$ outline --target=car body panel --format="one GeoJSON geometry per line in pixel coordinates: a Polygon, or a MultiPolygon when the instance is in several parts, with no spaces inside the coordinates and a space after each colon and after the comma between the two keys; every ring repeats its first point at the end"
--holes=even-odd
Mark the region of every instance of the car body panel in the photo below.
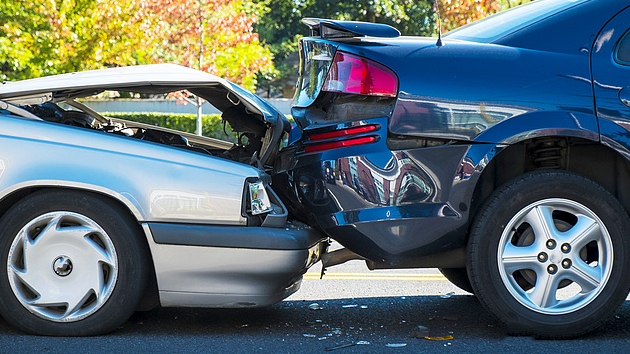
{"type": "MultiPolygon", "coordinates": [[[[452,248],[462,247],[461,229],[466,228],[469,218],[469,204],[477,181],[483,168],[502,147],[495,144],[457,145],[401,150],[385,150],[378,145],[386,146],[384,137],[381,142],[356,148],[333,150],[321,154],[301,155],[292,173],[299,200],[291,204],[295,209],[304,208],[314,224],[319,225],[331,237],[358,254],[371,260],[393,265],[414,258],[431,254],[452,248]],[[319,197],[300,189],[300,182],[307,182],[321,192],[319,197]]],[[[367,119],[366,123],[375,123],[367,119]]]]}
{"type": "Polygon", "coordinates": [[[305,224],[287,223],[287,209],[271,189],[266,164],[271,163],[278,150],[281,138],[288,128],[288,121],[267,102],[234,84],[202,72],[173,65],[149,65],[108,69],[39,78],[0,85],[0,196],[0,210],[5,211],[21,198],[35,191],[70,189],[106,196],[133,217],[144,234],[150,253],[160,303],[165,306],[232,307],[265,306],[279,301],[299,289],[302,274],[318,260],[326,244],[322,235],[305,224]],[[241,128],[261,141],[248,151],[245,146],[134,122],[104,118],[74,99],[108,90],[122,90],[145,93],[166,93],[185,89],[202,97],[222,111],[239,108],[234,117],[223,116],[237,132],[241,128]],[[263,186],[270,205],[260,214],[254,214],[250,207],[250,183],[263,186]],[[66,109],[56,106],[55,114],[80,114],[81,118],[90,117],[76,126],[74,121],[54,120],[42,108],[45,103],[66,103],[73,107],[66,109]],[[154,139],[147,132],[158,135],[154,139]]]}
{"type": "Polygon", "coordinates": [[[624,104],[622,95],[627,92],[630,85],[630,63],[619,61],[615,55],[621,40],[630,30],[630,9],[626,9],[611,20],[602,30],[593,48],[592,61],[595,101],[600,127],[602,127],[602,142],[618,150],[623,151],[626,156],[630,156],[630,107],[624,104]]]}
{"type": "Polygon", "coordinates": [[[0,129],[0,138],[4,147],[0,154],[3,168],[0,178],[0,196],[5,197],[21,188],[53,186],[88,186],[92,189],[97,187],[132,208],[138,221],[177,221],[240,225],[245,225],[245,220],[241,215],[241,201],[246,177],[259,177],[260,171],[252,167],[213,157],[119,136],[46,122],[6,117],[0,129]],[[224,180],[222,184],[212,183],[210,176],[224,180]],[[221,168],[216,168],[219,160],[221,168]]]}
{"type": "Polygon", "coordinates": [[[160,301],[163,306],[207,307],[255,307],[266,306],[280,301],[299,289],[303,273],[318,260],[324,249],[319,233],[309,228],[291,226],[288,230],[277,231],[269,228],[190,226],[183,228],[179,225],[142,224],[145,232],[150,235],[149,242],[154,264],[160,295],[160,301]],[[195,228],[196,240],[187,244],[177,236],[168,232],[180,230],[182,234],[190,233],[190,228],[195,228]],[[223,238],[217,241],[216,237],[207,237],[216,234],[224,235],[231,234],[235,239],[223,238]],[[164,237],[179,244],[164,243],[164,237]],[[195,243],[204,247],[194,246],[195,243]],[[232,229],[226,233],[227,228],[232,229]]]}
{"type": "Polygon", "coordinates": [[[263,114],[272,115],[267,106],[259,106],[260,99],[243,89],[223,79],[207,73],[172,64],[158,64],[111,68],[63,74],[43,77],[15,82],[6,82],[0,85],[0,100],[11,102],[16,100],[20,97],[35,97],[50,94],[56,99],[63,98],[83,97],[96,94],[105,90],[119,90],[126,88],[153,86],[157,87],[164,86],[170,86],[186,88],[191,88],[210,85],[220,85],[236,95],[233,99],[242,99],[250,103],[249,108],[263,114]]]}
{"type": "Polygon", "coordinates": [[[339,44],[337,50],[367,56],[391,68],[406,68],[405,75],[399,75],[399,93],[397,103],[389,124],[390,131],[394,134],[462,140],[477,140],[481,133],[514,117],[540,110],[566,110],[593,113],[589,67],[589,55],[575,48],[574,54],[555,53],[490,44],[444,40],[444,46],[436,47],[434,38],[403,38],[387,40],[385,45],[364,45],[383,41],[379,39],[362,39],[361,43],[339,44]],[[537,60],[548,62],[549,66],[535,67],[537,60]],[[493,71],[492,82],[486,81],[489,68],[493,71]],[[463,66],[460,60],[464,52],[467,59],[463,66]],[[480,85],[484,86],[484,90],[469,90],[480,85]],[[564,72],[556,73],[554,68],[563,67],[564,72]],[[409,60],[418,64],[410,67],[406,64],[409,60]],[[523,70],[513,71],[514,66],[521,66],[523,70]],[[457,86],[445,84],[453,81],[458,82],[457,86]],[[540,75],[531,75],[535,70],[540,75]]]}
{"type": "Polygon", "coordinates": [[[525,161],[540,168],[556,168],[556,156],[531,155],[523,146],[537,139],[571,139],[582,144],[599,144],[600,139],[615,142],[604,143],[628,157],[625,128],[601,122],[602,108],[595,109],[593,93],[599,95],[597,69],[590,67],[597,64],[598,49],[601,45],[608,76],[616,80],[605,101],[615,105],[612,115],[616,117],[627,108],[619,99],[619,89],[630,85],[619,83],[627,78],[626,67],[615,63],[617,72],[610,70],[612,48],[618,40],[602,41],[603,24],[623,10],[608,26],[618,26],[614,36],[619,39],[627,31],[627,1],[587,1],[564,2],[568,9],[521,26],[496,38],[471,41],[459,39],[457,31],[444,36],[439,47],[436,38],[403,37],[393,38],[360,37],[336,38],[311,37],[302,40],[301,74],[293,106],[293,115],[301,131],[295,134],[295,161],[287,179],[296,196],[290,207],[348,248],[371,261],[392,266],[464,246],[476,203],[475,194],[497,187],[481,180],[487,167],[500,161],[507,175],[518,176],[525,161]],[[335,52],[350,53],[386,66],[397,75],[399,91],[395,101],[378,100],[363,96],[325,92],[319,89],[327,75],[317,71],[330,66],[313,60],[333,56],[335,52]],[[372,143],[311,153],[305,151],[312,135],[371,124],[388,128],[369,133],[377,137],[372,143]]]}

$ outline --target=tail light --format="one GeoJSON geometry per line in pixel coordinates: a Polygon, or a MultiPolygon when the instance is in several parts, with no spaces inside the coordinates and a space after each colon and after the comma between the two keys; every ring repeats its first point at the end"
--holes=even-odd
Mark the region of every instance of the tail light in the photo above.
{"type": "Polygon", "coordinates": [[[379,125],[367,125],[365,126],[354,127],[327,132],[313,134],[308,138],[313,144],[304,147],[304,151],[308,153],[329,150],[339,148],[366,144],[374,142],[378,140],[378,135],[358,136],[357,135],[376,131],[379,129],[379,125]],[[329,141],[332,139],[343,139],[341,140],[337,140],[329,141]]]}
{"type": "Polygon", "coordinates": [[[271,211],[271,204],[264,185],[262,181],[258,181],[254,182],[249,182],[249,192],[250,208],[252,215],[256,215],[266,213],[271,211]]]}
{"type": "Polygon", "coordinates": [[[395,97],[397,93],[398,80],[396,74],[390,69],[381,64],[362,57],[337,51],[330,68],[322,89],[326,91],[372,96],[395,97]]]}

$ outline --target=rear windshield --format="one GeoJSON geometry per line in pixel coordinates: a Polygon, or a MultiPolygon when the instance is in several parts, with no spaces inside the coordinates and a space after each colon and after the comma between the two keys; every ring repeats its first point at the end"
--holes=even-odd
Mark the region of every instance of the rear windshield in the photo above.
{"type": "Polygon", "coordinates": [[[497,14],[472,23],[449,32],[444,36],[450,39],[457,39],[485,43],[489,43],[543,19],[590,0],[539,0],[501,12],[497,14]]]}

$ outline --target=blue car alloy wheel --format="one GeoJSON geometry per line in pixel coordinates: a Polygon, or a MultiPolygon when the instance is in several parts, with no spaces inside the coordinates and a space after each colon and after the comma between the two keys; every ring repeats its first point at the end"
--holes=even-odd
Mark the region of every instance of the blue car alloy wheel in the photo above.
{"type": "Polygon", "coordinates": [[[630,225],[626,213],[616,199],[597,184],[576,174],[560,171],[527,173],[495,192],[477,217],[470,234],[468,267],[475,294],[488,309],[517,333],[532,333],[542,337],[570,337],[589,331],[613,313],[625,298],[630,288],[630,242],[624,234],[630,225]]]}

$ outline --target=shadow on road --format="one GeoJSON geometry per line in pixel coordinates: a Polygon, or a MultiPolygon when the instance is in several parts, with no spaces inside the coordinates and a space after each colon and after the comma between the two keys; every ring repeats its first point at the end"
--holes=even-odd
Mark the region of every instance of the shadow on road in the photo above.
{"type": "Polygon", "coordinates": [[[506,352],[551,352],[573,346],[581,352],[601,352],[602,348],[626,351],[630,332],[630,302],[626,301],[616,315],[599,330],[578,339],[561,341],[545,341],[524,337],[510,337],[503,326],[488,314],[473,295],[456,295],[446,298],[438,296],[393,297],[342,299],[319,301],[316,307],[307,301],[285,301],[270,307],[257,309],[205,309],[161,308],[135,314],[117,330],[105,336],[88,338],[58,338],[26,336],[13,329],[4,320],[0,320],[0,338],[3,344],[2,352],[14,352],[18,350],[45,350],[49,352],[66,352],[69,348],[84,351],[89,344],[89,352],[151,352],[167,350],[171,353],[212,352],[252,352],[297,353],[325,352],[327,348],[340,353],[395,351],[400,352],[466,352],[471,353],[506,352]],[[412,338],[411,333],[418,326],[425,326],[432,337],[454,337],[446,340],[432,340],[412,338]],[[353,346],[339,348],[345,344],[353,346]],[[321,307],[317,311],[310,308],[321,307]]]}

